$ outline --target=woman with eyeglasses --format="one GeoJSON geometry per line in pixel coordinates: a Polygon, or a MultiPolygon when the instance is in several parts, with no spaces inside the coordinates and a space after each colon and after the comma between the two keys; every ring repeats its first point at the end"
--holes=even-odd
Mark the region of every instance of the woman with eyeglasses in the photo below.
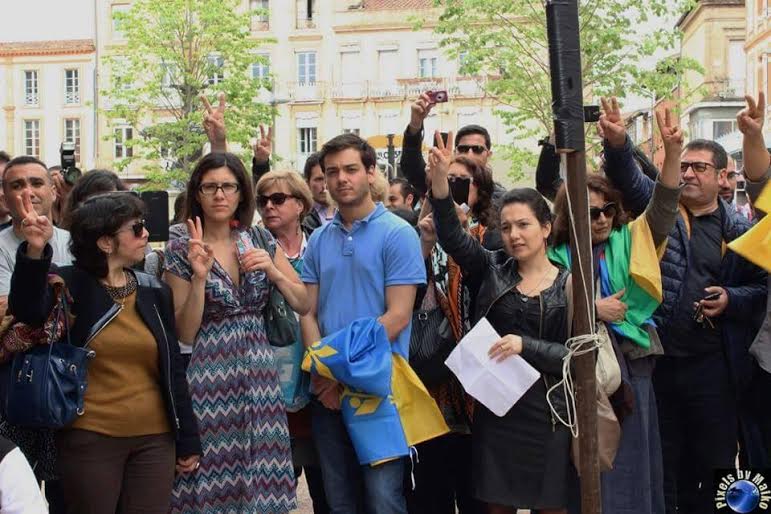
{"type": "Polygon", "coordinates": [[[238,157],[229,153],[212,153],[202,158],[195,167],[186,189],[187,235],[170,242],[166,249],[164,277],[174,292],[177,332],[180,339],[194,343],[187,374],[203,446],[200,466],[195,473],[178,476],[172,499],[172,512],[284,513],[295,507],[294,478],[287,421],[273,351],[267,339],[264,312],[271,288],[278,288],[293,310],[302,315],[309,311],[306,290],[286,256],[269,232],[251,225],[254,212],[254,194],[244,166],[238,157]]]}
{"type": "MultiPolygon", "coordinates": [[[[658,258],[663,254],[663,247],[675,223],[680,195],[680,157],[682,150],[682,133],[672,120],[672,114],[667,110],[664,120],[657,112],[657,118],[664,143],[665,159],[656,183],[654,193],[643,214],[631,223],[623,207],[621,193],[613,187],[606,177],[594,174],[587,178],[596,295],[595,310],[600,323],[604,323],[608,334],[623,358],[619,359],[624,385],[611,398],[623,429],[613,469],[602,474],[603,511],[608,512],[626,512],[640,514],[652,514],[664,511],[662,458],[657,409],[652,377],[656,356],[664,354],[651,317],[661,302],[661,277],[658,258]]],[[[565,186],[558,193],[554,204],[555,216],[551,258],[559,264],[569,267],[571,259],[569,247],[570,223],[565,186]]],[[[618,131],[624,126],[615,124],[605,132],[618,131]]],[[[617,133],[616,138],[625,139],[625,134],[617,133]]]]}
{"type": "MultiPolygon", "coordinates": [[[[313,199],[310,189],[300,174],[292,171],[271,171],[262,176],[256,184],[257,207],[265,227],[269,230],[285,253],[295,271],[300,275],[302,271],[303,257],[310,234],[306,234],[302,222],[313,207],[313,199]]],[[[299,478],[304,470],[313,506],[314,514],[324,514],[330,511],[325,496],[319,463],[311,432],[309,409],[305,408],[306,398],[303,403],[292,405],[287,404],[287,415],[292,445],[295,476],[299,478]]]]}
{"type": "MultiPolygon", "coordinates": [[[[148,234],[144,226],[144,206],[138,196],[116,192],[95,195],[85,201],[71,214],[70,233],[74,265],[60,268],[55,272],[63,279],[72,298],[71,310],[74,316],[69,335],[73,344],[90,348],[96,355],[89,364],[83,413],[71,426],[56,432],[57,464],[66,505],[69,513],[167,513],[175,472],[181,475],[193,473],[198,464],[201,447],[174,329],[174,310],[170,288],[153,277],[131,268],[143,259],[148,234]]],[[[32,326],[43,326],[54,306],[54,295],[48,281],[52,249],[47,242],[53,229],[50,220],[35,213],[29,195],[24,194],[22,227],[25,241],[19,247],[10,293],[11,309],[18,320],[32,326]]]]}

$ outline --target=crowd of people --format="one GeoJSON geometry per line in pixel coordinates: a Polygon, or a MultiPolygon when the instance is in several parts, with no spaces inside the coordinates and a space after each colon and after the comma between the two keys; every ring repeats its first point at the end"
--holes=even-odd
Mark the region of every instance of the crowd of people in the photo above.
{"type": "MultiPolygon", "coordinates": [[[[558,155],[550,142],[543,145],[534,188],[504,189],[491,170],[492,142],[486,128],[474,124],[446,134],[438,133],[425,161],[423,122],[435,105],[426,93],[415,100],[404,135],[399,177],[385,182],[373,148],[356,134],[332,137],[297,170],[271,169],[272,130],[259,129],[250,173],[237,155],[228,152],[225,97],[214,107],[204,99],[203,125],[212,149],[199,160],[178,200],[164,249],[149,245],[144,205],[111,170],[89,170],[73,186],[35,157],[0,154],[0,315],[0,361],[5,368],[19,354],[62,337],[93,352],[81,409],[72,423],[56,429],[0,424],[0,511],[12,513],[285,513],[297,508],[296,483],[305,475],[315,514],[444,514],[513,513],[522,508],[538,514],[579,513],[580,499],[568,412],[571,400],[560,386],[572,336],[571,217],[558,155]],[[300,368],[306,348],[348,329],[363,318],[377,320],[395,353],[410,356],[410,364],[444,419],[446,432],[386,461],[363,464],[340,404],[354,386],[300,368]],[[489,344],[489,359],[501,361],[519,354],[541,376],[503,417],[470,396],[443,363],[448,353],[483,318],[502,336],[489,344]],[[295,340],[279,344],[272,330],[277,295],[297,329],[295,340]],[[63,325],[53,316],[63,302],[70,306],[72,319],[63,325]]],[[[743,141],[743,169],[738,171],[718,142],[686,139],[670,111],[657,115],[665,157],[659,170],[630,142],[617,100],[604,100],[598,129],[603,138],[602,167],[588,177],[596,331],[619,372],[617,380],[603,390],[622,435],[599,444],[614,446],[602,473],[602,511],[616,514],[711,513],[714,500],[713,470],[741,465],[762,468],[771,464],[771,419],[765,404],[770,378],[749,350],[756,338],[770,344],[767,273],[726,247],[764,214],[751,206],[771,177],[771,157],[763,140],[764,98],[737,114],[743,141]],[[743,172],[750,207],[736,206],[736,183],[743,172]]],[[[383,437],[374,424],[364,438],[383,437]]]]}

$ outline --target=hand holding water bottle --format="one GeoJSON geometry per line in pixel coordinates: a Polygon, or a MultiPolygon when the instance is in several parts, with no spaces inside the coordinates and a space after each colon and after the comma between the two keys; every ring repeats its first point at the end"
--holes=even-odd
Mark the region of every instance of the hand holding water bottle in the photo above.
{"type": "Polygon", "coordinates": [[[269,280],[274,281],[280,272],[275,266],[269,252],[263,249],[254,247],[247,231],[239,231],[236,243],[241,267],[245,273],[260,271],[264,272],[269,280]]]}

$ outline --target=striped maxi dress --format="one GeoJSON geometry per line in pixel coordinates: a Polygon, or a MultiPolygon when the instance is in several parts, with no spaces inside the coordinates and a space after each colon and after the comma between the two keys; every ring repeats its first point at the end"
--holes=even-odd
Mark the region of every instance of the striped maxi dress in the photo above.
{"type": "MultiPolygon", "coordinates": [[[[269,285],[263,272],[241,273],[239,288],[235,285],[225,270],[216,261],[206,283],[203,320],[195,342],[187,376],[203,448],[199,470],[176,478],[171,504],[171,513],[257,513],[266,514],[290,512],[295,506],[295,480],[292,466],[289,432],[272,350],[266,337],[262,311],[268,299],[269,285]]],[[[166,252],[165,270],[189,281],[193,273],[187,257],[188,237],[169,242],[166,252]]],[[[271,245],[275,247],[275,241],[265,232],[271,245]]]]}

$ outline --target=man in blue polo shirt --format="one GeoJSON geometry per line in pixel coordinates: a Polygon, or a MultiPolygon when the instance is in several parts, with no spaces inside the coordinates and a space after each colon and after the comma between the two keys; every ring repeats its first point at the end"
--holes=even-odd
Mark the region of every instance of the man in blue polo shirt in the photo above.
{"type": "MultiPolygon", "coordinates": [[[[307,345],[345,327],[358,318],[377,317],[384,327],[396,352],[408,356],[412,312],[417,287],[426,280],[419,240],[414,229],[401,219],[387,211],[381,203],[375,204],[370,195],[370,185],[377,174],[375,150],[366,142],[352,133],[333,138],[322,147],[320,159],[329,192],[338,205],[338,212],[332,222],[314,232],[308,244],[304,258],[303,280],[307,285],[312,305],[311,311],[302,321],[303,337],[307,345]]],[[[313,391],[317,399],[312,405],[313,434],[319,453],[325,490],[332,514],[355,514],[363,508],[371,514],[399,514],[407,512],[403,491],[404,461],[400,459],[375,466],[360,466],[340,414],[340,385],[336,382],[313,375],[313,391]]]]}

